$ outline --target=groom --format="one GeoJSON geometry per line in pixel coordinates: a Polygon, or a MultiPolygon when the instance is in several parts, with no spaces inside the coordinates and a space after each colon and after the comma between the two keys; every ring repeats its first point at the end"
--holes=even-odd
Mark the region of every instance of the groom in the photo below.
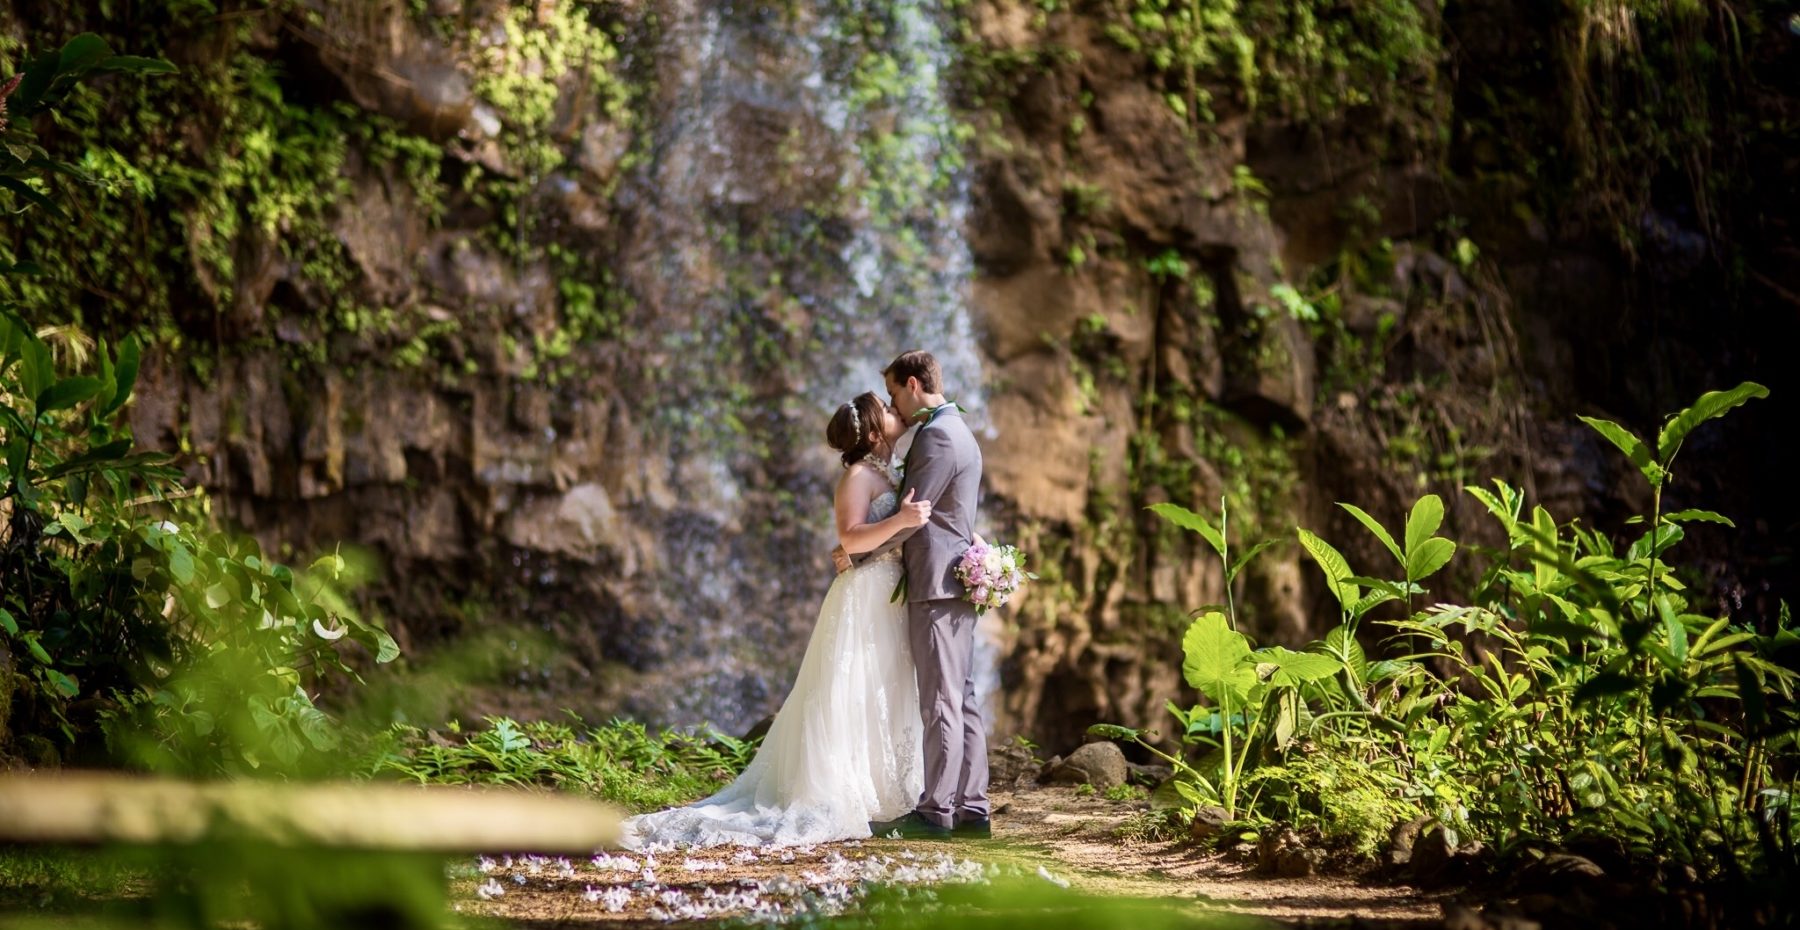
{"type": "Polygon", "coordinates": [[[891,822],[870,824],[877,837],[896,831],[907,837],[991,836],[985,724],[974,692],[973,653],[977,614],[953,568],[972,543],[983,463],[979,448],[959,409],[944,398],[940,365],[931,354],[916,349],[899,355],[882,373],[893,405],[905,422],[919,424],[907,455],[901,492],[932,503],[931,517],[925,525],[902,531],[877,550],[855,557],[858,564],[901,544],[910,641],[916,670],[923,722],[924,790],[915,811],[891,822]]]}

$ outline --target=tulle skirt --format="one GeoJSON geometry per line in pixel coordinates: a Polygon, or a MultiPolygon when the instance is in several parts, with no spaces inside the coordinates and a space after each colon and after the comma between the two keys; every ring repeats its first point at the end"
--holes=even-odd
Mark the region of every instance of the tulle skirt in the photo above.
{"type": "Polygon", "coordinates": [[[896,553],[839,575],[825,597],[795,681],[753,761],[735,781],[715,795],[691,805],[630,818],[625,825],[623,845],[632,850],[716,845],[789,846],[868,837],[870,822],[896,818],[915,808],[922,790],[921,720],[904,604],[889,601],[902,572],[896,553]]]}

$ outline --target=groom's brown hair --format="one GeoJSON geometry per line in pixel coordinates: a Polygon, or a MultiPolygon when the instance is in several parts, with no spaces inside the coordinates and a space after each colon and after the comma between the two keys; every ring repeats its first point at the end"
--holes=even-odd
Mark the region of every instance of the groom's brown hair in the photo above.
{"type": "Polygon", "coordinates": [[[898,355],[883,372],[884,378],[889,378],[903,385],[908,378],[916,378],[922,391],[927,394],[937,394],[942,392],[942,377],[940,365],[931,354],[923,350],[911,350],[898,355]]]}

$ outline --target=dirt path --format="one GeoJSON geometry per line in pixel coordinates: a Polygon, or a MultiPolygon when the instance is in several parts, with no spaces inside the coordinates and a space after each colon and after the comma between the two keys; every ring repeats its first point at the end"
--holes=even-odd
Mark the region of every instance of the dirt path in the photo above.
{"type": "Polygon", "coordinates": [[[1072,789],[1046,787],[995,793],[996,827],[993,841],[938,843],[881,839],[763,852],[727,848],[663,856],[601,855],[587,861],[540,859],[487,860],[453,884],[461,912],[497,917],[520,926],[594,926],[610,928],[657,925],[667,922],[703,923],[744,916],[775,917],[837,912],[854,906],[868,885],[935,885],[1016,876],[1100,894],[1176,902],[1196,915],[1231,913],[1287,926],[1425,927],[1441,925],[1440,898],[1410,888],[1364,884],[1351,878],[1329,876],[1289,879],[1263,877],[1226,854],[1199,852],[1178,844],[1131,838],[1129,825],[1148,805],[1079,795],[1072,789]]]}
{"type": "Polygon", "coordinates": [[[1284,924],[1305,925],[1354,921],[1364,925],[1399,926],[1414,924],[1435,926],[1441,922],[1441,897],[1404,886],[1366,884],[1354,878],[1328,875],[1294,879],[1258,875],[1252,866],[1224,853],[1206,852],[1181,843],[1130,838],[1129,822],[1149,806],[1143,802],[1114,802],[1065,789],[1047,787],[996,796],[996,807],[1004,812],[997,820],[996,838],[1018,853],[1040,859],[1063,869],[1072,886],[1101,893],[1192,898],[1214,911],[1266,917],[1284,924]]]}

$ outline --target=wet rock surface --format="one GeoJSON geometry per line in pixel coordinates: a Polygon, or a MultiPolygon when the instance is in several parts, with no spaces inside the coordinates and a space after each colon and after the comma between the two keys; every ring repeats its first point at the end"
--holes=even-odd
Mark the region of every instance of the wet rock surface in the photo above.
{"type": "MultiPolygon", "coordinates": [[[[554,661],[524,661],[465,710],[713,722],[734,733],[775,708],[793,674],[830,575],[825,511],[837,470],[818,440],[825,413],[853,391],[878,387],[880,363],[910,344],[965,348],[956,376],[977,383],[989,536],[1023,545],[1044,574],[997,626],[995,729],[1030,734],[1049,754],[1073,751],[1088,723],[1161,724],[1166,701],[1191,697],[1178,670],[1180,616],[1224,596],[1222,568],[1195,540],[1170,534],[1142,508],[1166,500],[1205,510],[1229,493],[1245,534],[1274,537],[1306,525],[1336,543],[1360,571],[1387,558],[1331,501],[1352,500],[1389,523],[1427,485],[1451,502],[1445,533],[1480,545],[1492,530],[1455,488],[1491,473],[1509,476],[1562,518],[1636,508],[1620,462],[1570,417],[1660,399],[1633,365],[1576,356],[1576,347],[1606,345],[1629,282],[1608,257],[1488,204],[1443,177],[1437,132],[1347,119],[1300,126],[1221,94],[1203,133],[1177,115],[1097,7],[1048,15],[1016,0],[980,0],[886,28],[883,48],[903,63],[904,100],[858,110],[860,35],[815,3],[776,13],[663,0],[609,8],[602,17],[623,54],[609,73],[632,86],[629,115],[597,99],[593,71],[575,67],[551,80],[541,126],[493,102],[494,64],[506,4],[353,5],[307,0],[304,16],[250,26],[242,51],[285,67],[295,106],[347,106],[440,146],[445,203],[433,206],[359,135],[341,168],[348,194],[324,219],[344,280],[324,286],[269,233],[245,231],[229,279],[192,260],[193,292],[225,302],[176,355],[149,359],[131,420],[146,445],[178,451],[230,520],[297,557],[341,542],[369,549],[383,570],[366,598],[412,651],[453,643],[472,629],[520,625],[560,644],[554,661]],[[1389,246],[1323,320],[1307,321],[1294,284],[1384,238],[1389,246]],[[924,114],[928,126],[972,125],[944,182],[892,171],[929,162],[939,140],[901,117],[924,114]],[[1457,260],[1446,223],[1475,216],[1469,231],[1503,270],[1457,260]],[[510,206],[467,195],[464,184],[486,172],[520,188],[510,206]],[[338,323],[345,307],[393,311],[401,323],[351,331],[338,323]],[[555,168],[533,170],[523,140],[557,151],[555,168]],[[1450,423],[1466,458],[1441,464],[1450,423]],[[901,147],[871,162],[871,139],[901,147]],[[192,357],[217,356],[201,378],[192,357]]],[[[1249,566],[1239,606],[1257,641],[1301,644],[1334,619],[1311,567],[1288,545],[1249,566]]],[[[1659,253],[1687,262],[1694,245],[1675,219],[1650,217],[1659,253]]],[[[194,220],[183,239],[196,255],[213,228],[194,220]]]]}

